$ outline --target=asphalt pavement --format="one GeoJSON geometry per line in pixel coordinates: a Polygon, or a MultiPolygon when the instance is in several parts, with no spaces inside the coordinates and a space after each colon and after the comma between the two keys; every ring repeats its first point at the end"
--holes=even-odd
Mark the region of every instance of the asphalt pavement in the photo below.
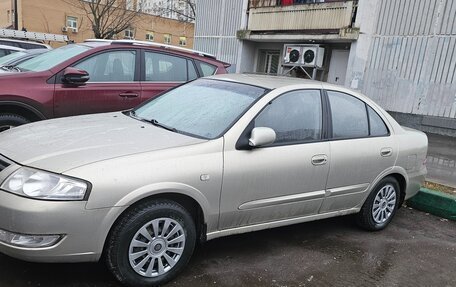
{"type": "MultiPolygon", "coordinates": [[[[198,248],[187,269],[174,281],[166,286],[335,286],[456,286],[456,222],[448,221],[414,210],[402,207],[387,230],[379,232],[366,232],[356,227],[351,216],[347,216],[217,239],[209,242],[198,248]]],[[[0,255],[0,286],[14,287],[19,286],[96,286],[100,287],[119,286],[102,264],[41,264],[24,262],[0,255]]]]}

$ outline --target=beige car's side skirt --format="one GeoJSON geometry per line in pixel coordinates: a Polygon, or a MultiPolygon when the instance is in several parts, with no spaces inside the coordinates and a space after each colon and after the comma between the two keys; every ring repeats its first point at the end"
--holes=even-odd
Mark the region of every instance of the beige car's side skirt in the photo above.
{"type": "Polygon", "coordinates": [[[300,217],[270,222],[251,225],[234,228],[227,229],[213,232],[207,233],[207,240],[211,240],[217,238],[231,235],[245,233],[284,226],[295,224],[317,220],[322,219],[333,217],[346,215],[355,213],[359,212],[360,208],[353,208],[344,210],[325,213],[323,214],[317,214],[300,217]]]}

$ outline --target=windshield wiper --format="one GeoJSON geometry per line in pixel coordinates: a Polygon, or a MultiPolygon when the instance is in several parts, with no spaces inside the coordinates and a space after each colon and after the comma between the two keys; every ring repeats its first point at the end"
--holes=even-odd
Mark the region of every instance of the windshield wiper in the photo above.
{"type": "Polygon", "coordinates": [[[130,110],[132,111],[129,111],[129,116],[134,118],[151,124],[173,132],[180,133],[180,131],[175,128],[168,126],[159,122],[155,119],[150,119],[150,120],[142,118],[137,116],[135,111],[134,110],[130,110]]]}
{"type": "Polygon", "coordinates": [[[178,132],[178,130],[176,128],[170,127],[161,123],[154,119],[149,120],[143,119],[143,121],[145,121],[152,124],[152,125],[160,127],[173,132],[178,132]]]}

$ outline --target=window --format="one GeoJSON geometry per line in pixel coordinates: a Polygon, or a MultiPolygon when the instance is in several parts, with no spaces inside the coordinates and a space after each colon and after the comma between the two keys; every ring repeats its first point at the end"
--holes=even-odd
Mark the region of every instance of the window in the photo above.
{"type": "Polygon", "coordinates": [[[185,46],[187,45],[187,41],[186,37],[182,37],[184,36],[180,37],[179,38],[179,45],[181,46],[185,46]]]}
{"type": "Polygon", "coordinates": [[[133,10],[134,5],[133,4],[133,0],[126,0],[125,3],[126,1],[125,5],[127,6],[125,6],[126,10],[133,10]]]}
{"type": "Polygon", "coordinates": [[[277,98],[261,112],[255,120],[255,127],[268,127],[273,129],[276,133],[276,140],[274,144],[282,144],[295,143],[318,140],[321,139],[322,117],[322,108],[320,91],[316,90],[301,90],[287,93],[277,98]]]}
{"type": "Polygon", "coordinates": [[[88,72],[90,77],[89,82],[129,82],[134,81],[136,52],[134,51],[112,51],[114,52],[109,52],[98,54],[83,61],[74,66],[75,68],[82,69],[88,72]]]}
{"type": "Polygon", "coordinates": [[[164,34],[164,43],[166,44],[170,44],[171,42],[171,35],[169,34],[164,34]]]}
{"type": "Polygon", "coordinates": [[[124,38],[127,39],[134,39],[135,35],[135,32],[133,28],[128,28],[124,30],[124,38]]]}
{"type": "Polygon", "coordinates": [[[368,121],[365,103],[354,97],[340,92],[328,91],[328,95],[331,108],[333,134],[333,138],[348,138],[367,137],[369,134],[368,121]]]}
{"type": "Polygon", "coordinates": [[[66,26],[69,28],[71,28],[75,31],[77,31],[78,27],[77,22],[77,18],[72,16],[67,16],[66,26]]]}
{"type": "Polygon", "coordinates": [[[277,74],[278,72],[280,60],[280,50],[260,50],[258,62],[257,72],[261,73],[270,74],[277,74]]]}
{"type": "Polygon", "coordinates": [[[214,75],[216,73],[217,67],[213,65],[208,64],[200,61],[197,61],[197,64],[199,67],[203,77],[214,75]]]}
{"type": "Polygon", "coordinates": [[[149,41],[154,41],[154,32],[148,31],[146,33],[146,40],[149,41]]]}
{"type": "Polygon", "coordinates": [[[188,69],[187,64],[187,60],[183,58],[159,53],[145,52],[145,81],[162,82],[184,82],[188,80],[187,71],[188,69]]]}
{"type": "Polygon", "coordinates": [[[42,54],[37,56],[22,63],[16,66],[20,69],[26,71],[36,71],[34,72],[44,71],[56,66],[73,57],[81,54],[91,49],[90,47],[82,45],[74,44],[69,44],[42,54]]]}
{"type": "Polygon", "coordinates": [[[194,79],[198,78],[198,76],[195,67],[192,60],[187,60],[187,65],[188,81],[194,80],[194,79]]]}
{"type": "Polygon", "coordinates": [[[379,115],[370,107],[368,107],[369,118],[370,128],[370,135],[373,136],[385,136],[389,134],[389,133],[388,129],[383,121],[379,115]]]}

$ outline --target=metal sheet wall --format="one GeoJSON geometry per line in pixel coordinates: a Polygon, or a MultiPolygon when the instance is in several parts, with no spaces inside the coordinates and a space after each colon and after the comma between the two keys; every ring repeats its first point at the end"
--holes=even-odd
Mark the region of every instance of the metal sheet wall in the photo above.
{"type": "Polygon", "coordinates": [[[195,36],[194,45],[195,49],[210,53],[216,55],[219,60],[225,61],[231,63],[235,67],[239,49],[241,42],[236,37],[237,32],[241,26],[243,7],[244,0],[198,0],[197,11],[197,16],[195,26],[195,36]]]}
{"type": "Polygon", "coordinates": [[[365,73],[363,92],[383,106],[387,110],[406,113],[456,118],[456,0],[382,0],[376,31],[373,37],[365,73]]]}

